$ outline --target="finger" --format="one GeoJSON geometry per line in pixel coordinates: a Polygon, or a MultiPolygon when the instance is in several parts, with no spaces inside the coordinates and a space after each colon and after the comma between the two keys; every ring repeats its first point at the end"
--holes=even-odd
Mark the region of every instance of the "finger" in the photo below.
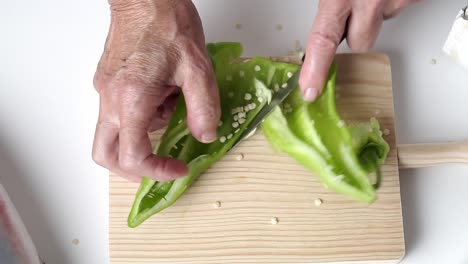
{"type": "Polygon", "coordinates": [[[118,140],[119,124],[116,110],[113,106],[113,102],[115,101],[115,96],[109,89],[101,90],[100,96],[99,115],[94,138],[92,154],[93,160],[98,164],[110,170],[116,169],[118,166],[117,162],[118,152],[118,140]]]}
{"type": "Polygon", "coordinates": [[[98,121],[96,128],[93,146],[92,155],[94,161],[101,166],[111,170],[118,168],[117,164],[118,150],[118,136],[119,128],[113,124],[109,122],[102,121],[98,121]]]}
{"type": "Polygon", "coordinates": [[[338,46],[340,42],[345,29],[346,21],[350,13],[351,8],[347,1],[332,1],[322,0],[319,4],[319,10],[312,29],[308,42],[306,50],[306,57],[301,71],[299,83],[303,96],[306,101],[314,101],[320,94],[327,80],[329,69],[334,58],[338,46]]]}
{"type": "Polygon", "coordinates": [[[400,12],[411,4],[420,2],[423,0],[394,0],[390,1],[387,1],[386,5],[384,9],[384,20],[389,19],[394,17],[398,15],[400,12]]]}
{"type": "MultiPolygon", "coordinates": [[[[98,164],[104,167],[113,172],[117,175],[126,179],[133,182],[138,182],[141,180],[141,176],[134,175],[126,173],[120,170],[118,164],[118,139],[119,127],[114,123],[108,121],[104,121],[103,115],[107,114],[101,112],[98,123],[96,127],[95,136],[93,146],[93,160],[98,164]]],[[[101,111],[106,108],[101,107],[101,111]]]]}
{"type": "Polygon", "coordinates": [[[355,52],[366,52],[374,45],[381,28],[383,20],[383,4],[379,1],[356,1],[349,19],[349,23],[347,37],[347,41],[350,48],[355,52]]]}
{"type": "Polygon", "coordinates": [[[191,55],[190,59],[187,59],[177,75],[181,78],[180,82],[187,109],[187,118],[188,126],[195,138],[201,142],[206,143],[211,143],[217,139],[217,134],[216,132],[221,113],[220,108],[219,95],[216,81],[213,69],[211,63],[206,54],[202,53],[198,55],[191,55]]]}
{"type": "Polygon", "coordinates": [[[180,177],[187,176],[188,170],[184,163],[175,159],[156,156],[152,154],[151,148],[151,144],[146,128],[138,127],[124,126],[120,128],[119,135],[119,165],[122,170],[127,173],[145,176],[157,181],[169,181],[180,177]]]}
{"type": "Polygon", "coordinates": [[[125,75],[133,72],[131,70],[127,72],[124,71],[118,73],[117,81],[113,85],[115,90],[117,86],[120,91],[118,107],[119,107],[120,128],[119,133],[119,148],[118,161],[120,169],[126,173],[148,177],[158,181],[165,181],[172,180],[176,178],[186,176],[188,172],[186,165],[182,162],[174,159],[167,158],[163,158],[153,155],[151,144],[148,133],[148,129],[151,121],[159,106],[167,95],[168,90],[161,87],[150,87],[149,84],[143,83],[137,79],[125,75]]]}

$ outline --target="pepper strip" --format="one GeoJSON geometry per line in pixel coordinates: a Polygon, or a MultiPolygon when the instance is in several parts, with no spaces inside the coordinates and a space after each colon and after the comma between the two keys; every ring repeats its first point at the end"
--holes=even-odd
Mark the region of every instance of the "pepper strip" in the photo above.
{"type": "Polygon", "coordinates": [[[274,111],[262,124],[263,133],[273,146],[291,156],[304,166],[317,174],[326,186],[340,193],[347,195],[364,202],[370,203],[376,200],[376,190],[380,183],[380,165],[385,161],[389,148],[388,144],[382,138],[378,122],[374,119],[369,123],[352,126],[348,128],[337,112],[335,102],[335,87],[336,65],[333,65],[330,70],[328,81],[320,97],[313,103],[306,103],[297,89],[285,100],[281,108],[274,111]],[[369,174],[375,171],[377,175],[377,182],[373,185],[369,178],[369,174]]]}
{"type": "Polygon", "coordinates": [[[219,43],[206,45],[213,64],[219,89],[222,113],[220,126],[218,130],[219,140],[210,144],[203,144],[199,142],[190,134],[186,121],[186,108],[182,96],[179,100],[174,113],[156,151],[156,155],[176,158],[188,164],[189,174],[185,177],[169,182],[158,182],[148,178],[144,178],[136,195],[133,206],[128,218],[128,227],[136,227],[150,217],[173,204],[188,188],[197,178],[200,174],[225,155],[238,140],[242,133],[249,125],[258,112],[271,100],[272,91],[280,89],[290,76],[297,66],[278,62],[273,62],[264,58],[256,58],[246,61],[240,61],[242,50],[240,43],[219,43]]]}

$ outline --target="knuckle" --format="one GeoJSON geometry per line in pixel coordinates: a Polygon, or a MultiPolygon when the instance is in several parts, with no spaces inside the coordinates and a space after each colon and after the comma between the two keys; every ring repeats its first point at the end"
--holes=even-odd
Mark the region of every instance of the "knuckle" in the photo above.
{"type": "Polygon", "coordinates": [[[111,159],[110,155],[104,151],[96,149],[94,149],[92,153],[92,158],[95,163],[103,167],[110,169],[111,159]]]}
{"type": "Polygon", "coordinates": [[[126,153],[122,153],[124,154],[119,155],[119,166],[123,171],[132,173],[133,172],[134,172],[137,166],[138,161],[133,155],[126,153]]]}
{"type": "Polygon", "coordinates": [[[172,179],[170,174],[171,168],[170,163],[170,158],[159,158],[155,160],[155,167],[154,165],[155,170],[154,172],[158,179],[159,177],[160,181],[168,181],[172,179]]]}
{"type": "Polygon", "coordinates": [[[93,79],[93,85],[95,89],[98,93],[100,93],[108,87],[110,82],[109,78],[108,78],[103,74],[99,71],[97,71],[93,79]]]}
{"type": "Polygon", "coordinates": [[[208,76],[208,75],[213,73],[211,61],[205,51],[192,41],[186,44],[182,47],[186,60],[186,67],[196,74],[200,74],[204,76],[208,76]]]}
{"type": "Polygon", "coordinates": [[[337,34],[330,32],[320,31],[316,31],[312,38],[311,39],[311,43],[312,47],[313,47],[320,50],[333,50],[337,49],[340,40],[340,36],[337,34]]]}
{"type": "Polygon", "coordinates": [[[217,109],[212,105],[208,105],[205,109],[203,113],[204,117],[208,120],[213,121],[220,118],[220,113],[219,109],[217,109]]]}

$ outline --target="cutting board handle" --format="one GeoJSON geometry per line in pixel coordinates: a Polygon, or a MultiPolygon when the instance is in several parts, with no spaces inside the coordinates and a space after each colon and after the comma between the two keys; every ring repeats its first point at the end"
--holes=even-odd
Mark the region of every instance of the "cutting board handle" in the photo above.
{"type": "Polygon", "coordinates": [[[461,142],[442,143],[432,144],[408,144],[398,145],[398,152],[399,168],[420,168],[451,164],[464,164],[468,165],[468,140],[461,142]]]}

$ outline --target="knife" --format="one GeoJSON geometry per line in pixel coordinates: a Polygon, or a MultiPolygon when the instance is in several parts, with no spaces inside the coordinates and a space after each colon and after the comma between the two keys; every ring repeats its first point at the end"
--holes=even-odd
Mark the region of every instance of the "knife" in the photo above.
{"type": "MultiPolygon", "coordinates": [[[[287,82],[287,88],[282,89],[274,94],[270,103],[265,106],[261,109],[248,127],[242,133],[238,141],[232,146],[231,150],[233,149],[243,141],[249,137],[255,132],[257,128],[270,113],[285,100],[288,96],[294,89],[298,87],[298,83],[302,66],[301,64],[299,68],[287,82]]],[[[348,28],[349,22],[349,16],[346,21],[345,28],[340,43],[347,37],[348,28]]],[[[305,59],[305,53],[302,58],[303,63],[305,59]]]]}
{"type": "Polygon", "coordinates": [[[242,133],[238,141],[233,146],[231,149],[235,148],[236,146],[249,137],[255,132],[257,128],[270,113],[285,100],[292,91],[298,87],[298,83],[301,70],[302,66],[300,66],[298,70],[292,75],[290,79],[286,82],[287,86],[285,89],[281,89],[273,94],[272,98],[269,104],[265,105],[257,114],[250,124],[242,133]]]}

